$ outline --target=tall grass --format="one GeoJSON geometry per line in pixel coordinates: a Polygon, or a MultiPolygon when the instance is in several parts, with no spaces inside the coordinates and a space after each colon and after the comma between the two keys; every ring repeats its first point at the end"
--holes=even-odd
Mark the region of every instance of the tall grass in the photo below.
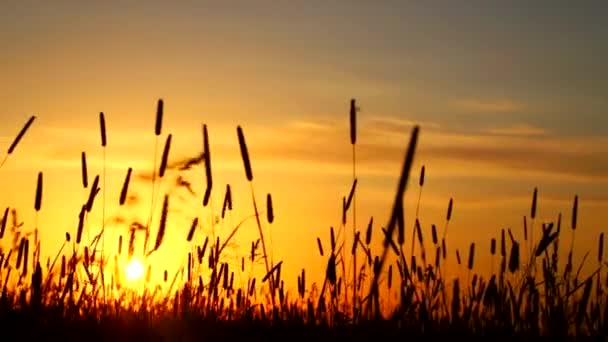
{"type": "MultiPolygon", "coordinates": [[[[102,290],[104,301],[106,300],[105,291],[104,264],[105,246],[105,222],[106,200],[106,157],[107,137],[105,116],[103,112],[101,112],[99,118],[100,116],[100,129],[101,143],[103,154],[103,168],[102,172],[103,180],[102,205],[101,226],[101,230],[100,234],[101,238],[101,260],[100,262],[99,273],[101,277],[102,285],[102,290]]],[[[97,246],[96,244],[95,248],[96,250],[97,246]]]]}
{"type": "Polygon", "coordinates": [[[351,99],[350,108],[350,139],[352,147],[352,172],[353,186],[349,196],[349,200],[347,203],[345,210],[351,205],[347,205],[352,202],[353,239],[353,249],[352,253],[353,263],[353,277],[352,286],[353,290],[352,299],[353,316],[356,316],[357,304],[357,286],[356,288],[357,280],[357,241],[358,239],[356,221],[356,194],[355,192],[357,180],[356,169],[356,153],[357,129],[357,112],[358,110],[355,99],[351,99]]]}
{"type": "MultiPolygon", "coordinates": [[[[450,249],[448,230],[454,210],[454,199],[449,199],[445,224],[442,235],[419,215],[426,165],[421,168],[410,256],[406,258],[403,247],[406,242],[404,198],[416,158],[420,127],[412,127],[387,225],[375,230],[372,216],[365,231],[357,230],[356,213],[357,183],[355,148],[357,137],[356,103],[351,100],[350,123],[353,169],[350,193],[342,198],[342,227],[329,228],[328,241],[318,236],[311,250],[317,249],[326,266],[321,288],[308,284],[305,267],[297,276],[297,292],[292,293],[283,274],[284,261],[273,262],[270,236],[265,234],[261,216],[266,216],[265,224],[274,224],[276,211],[271,193],[267,193],[265,214],[259,210],[254,191],[251,158],[242,127],[237,125],[237,139],[240,149],[245,179],[249,182],[253,213],[234,226],[225,217],[225,213],[232,210],[232,189],[227,183],[219,224],[227,228],[225,238],[204,232],[200,217],[193,217],[184,238],[189,247],[177,272],[172,274],[149,261],[148,256],[167,247],[163,244],[169,226],[171,195],[165,192],[154,246],[147,248],[158,181],[175,175],[182,187],[192,186],[179,172],[200,164],[206,181],[201,208],[214,217],[211,196],[213,185],[208,130],[203,124],[202,155],[186,162],[187,166],[175,168],[168,162],[172,136],[168,134],[158,170],[155,146],[152,182],[152,202],[147,224],[135,222],[119,233],[117,253],[111,253],[104,249],[104,223],[101,232],[91,240],[83,236],[88,214],[94,210],[97,194],[105,189],[105,172],[89,184],[85,152],[81,153],[82,183],[89,194],[80,207],[75,233],[69,230],[54,259],[41,262],[36,219],[33,241],[14,209],[5,208],[0,225],[0,322],[13,322],[5,328],[24,337],[34,333],[84,337],[83,332],[109,338],[150,338],[154,335],[177,339],[254,337],[252,331],[269,336],[313,336],[322,332],[334,338],[357,336],[371,338],[416,336],[420,334],[446,333],[472,335],[548,336],[553,337],[605,335],[608,330],[608,277],[604,269],[604,233],[599,236],[596,265],[589,275],[581,272],[588,253],[579,265],[573,265],[574,240],[578,222],[579,197],[575,195],[572,211],[570,244],[565,265],[559,257],[560,240],[567,239],[561,229],[561,213],[555,222],[537,221],[538,189],[534,188],[528,232],[528,220],[524,217],[524,241],[518,240],[511,229],[501,230],[499,237],[490,239],[490,270],[480,271],[477,243],[472,242],[462,256],[457,248],[450,249]],[[227,258],[225,251],[249,219],[255,219],[258,236],[250,243],[251,248],[235,262],[227,258]],[[139,292],[124,281],[123,268],[135,255],[140,233],[145,233],[143,253],[145,271],[139,292]],[[346,222],[349,209],[352,214],[352,245],[347,245],[346,222]],[[447,279],[448,260],[455,260],[458,269],[455,278],[447,279]],[[251,270],[261,261],[264,266],[264,275],[258,278],[251,270]],[[372,248],[372,239],[383,239],[379,253],[372,248]],[[155,283],[150,279],[153,273],[162,274],[162,281],[155,283]],[[430,240],[425,243],[423,227],[430,227],[430,240]],[[353,269],[346,266],[345,255],[350,251],[353,269]],[[535,223],[543,229],[534,235],[535,223]],[[127,246],[123,254],[123,235],[127,246]],[[101,252],[95,247],[101,241],[101,252]]],[[[126,209],[133,168],[128,168],[117,205],[126,209]]],[[[37,214],[42,208],[43,186],[41,171],[37,181],[34,206],[37,214]]],[[[155,133],[157,143],[162,132],[163,102],[158,100],[155,133]]],[[[104,156],[107,142],[103,112],[100,117],[104,156]]],[[[31,118],[9,149],[11,154],[31,123],[31,118]]]]}

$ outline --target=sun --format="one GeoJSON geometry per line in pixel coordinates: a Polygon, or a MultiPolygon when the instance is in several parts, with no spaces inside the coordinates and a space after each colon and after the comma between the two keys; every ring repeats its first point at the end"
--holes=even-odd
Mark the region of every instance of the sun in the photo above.
{"type": "Polygon", "coordinates": [[[140,260],[136,259],[132,259],[125,267],[125,274],[128,280],[131,281],[137,281],[141,279],[144,273],[144,266],[142,262],[140,260]]]}

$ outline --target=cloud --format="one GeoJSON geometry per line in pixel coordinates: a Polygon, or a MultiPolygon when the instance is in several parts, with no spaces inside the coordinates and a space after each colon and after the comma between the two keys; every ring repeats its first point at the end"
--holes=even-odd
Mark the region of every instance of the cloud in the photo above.
{"type": "MultiPolygon", "coordinates": [[[[443,129],[438,124],[428,123],[422,126],[417,157],[418,161],[440,169],[440,174],[447,176],[465,174],[493,175],[497,177],[530,176],[560,177],[575,180],[589,180],[608,179],[608,161],[600,157],[608,152],[608,137],[563,137],[552,135],[544,129],[525,124],[493,128],[476,133],[454,132],[443,129]]],[[[280,166],[297,165],[301,168],[304,163],[309,163],[309,170],[334,169],[348,171],[352,160],[348,138],[347,126],[341,127],[329,125],[320,135],[316,128],[293,131],[278,128],[276,135],[266,134],[270,139],[256,140],[256,154],[252,156],[254,163],[273,162],[280,166]],[[288,139],[283,140],[277,137],[289,135],[288,139]]],[[[402,161],[413,122],[395,119],[375,119],[361,125],[356,151],[359,172],[380,175],[394,174],[402,161]]]]}
{"type": "MultiPolygon", "coordinates": [[[[400,168],[413,124],[421,124],[421,130],[416,161],[428,165],[437,177],[451,177],[474,176],[501,179],[516,177],[549,177],[555,179],[578,181],[608,180],[608,160],[601,157],[608,154],[608,137],[562,137],[528,124],[501,126],[475,132],[453,131],[434,122],[416,122],[398,117],[382,116],[361,120],[358,129],[358,139],[356,149],[357,172],[362,175],[394,177],[400,168]]],[[[275,170],[324,174],[350,174],[352,159],[348,122],[321,119],[313,121],[295,121],[282,124],[246,127],[246,138],[254,169],[275,170]]],[[[81,148],[99,149],[97,135],[91,136],[91,132],[49,130],[43,137],[62,144],[39,144],[32,142],[30,147],[24,146],[23,154],[30,164],[79,167],[81,148]]],[[[144,171],[150,169],[150,146],[143,142],[134,147],[131,132],[116,132],[107,167],[123,170],[128,166],[144,171]]],[[[235,130],[231,127],[210,132],[213,171],[242,168],[235,130]]],[[[184,148],[175,147],[170,158],[170,168],[182,168],[201,162],[199,134],[184,137],[179,133],[184,148]]],[[[88,155],[88,163],[93,167],[101,163],[99,150],[88,155]]]]}
{"type": "Polygon", "coordinates": [[[334,122],[326,120],[319,120],[315,121],[293,121],[287,124],[292,128],[300,130],[317,131],[328,131],[333,129],[334,122]]]}
{"type": "Polygon", "coordinates": [[[538,127],[530,125],[530,124],[523,123],[521,124],[517,124],[510,126],[506,127],[502,127],[492,128],[488,129],[487,132],[494,135],[500,135],[523,136],[540,136],[545,135],[548,133],[545,129],[538,127]]]}
{"type": "Polygon", "coordinates": [[[392,133],[402,134],[405,132],[409,132],[414,125],[418,125],[422,129],[435,131],[440,129],[441,127],[438,123],[427,121],[417,121],[387,116],[381,116],[370,119],[363,124],[369,126],[369,131],[373,133],[387,134],[392,133]]]}
{"type": "Polygon", "coordinates": [[[523,103],[510,99],[459,99],[451,102],[450,106],[456,109],[477,113],[510,113],[520,111],[525,108],[523,103]]]}
{"type": "Polygon", "coordinates": [[[431,163],[443,164],[449,170],[451,164],[468,165],[470,174],[485,174],[500,171],[515,174],[562,177],[578,179],[608,179],[608,162],[602,160],[599,156],[608,152],[608,140],[582,149],[582,145],[586,144],[585,140],[547,138],[546,140],[531,138],[519,138],[475,137],[470,143],[463,143],[455,142],[451,145],[447,138],[444,144],[437,144],[430,146],[421,145],[420,154],[431,163]]]}

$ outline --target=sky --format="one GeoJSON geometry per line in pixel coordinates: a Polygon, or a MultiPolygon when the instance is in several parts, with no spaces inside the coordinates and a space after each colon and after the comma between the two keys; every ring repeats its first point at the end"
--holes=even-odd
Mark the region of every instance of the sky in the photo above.
{"type": "MultiPolygon", "coordinates": [[[[149,211],[151,186],[144,181],[154,165],[154,121],[158,98],[165,102],[163,133],[156,146],[160,154],[167,134],[173,134],[170,163],[194,156],[201,152],[201,124],[209,126],[214,178],[214,216],[220,213],[226,184],[231,184],[236,209],[214,228],[211,211],[200,204],[206,181],[200,168],[183,175],[194,185],[196,197],[172,186],[178,174],[172,171],[161,188],[173,194],[165,246],[156,254],[160,268],[174,269],[188,256],[184,238],[193,217],[201,217],[202,227],[196,237],[200,243],[216,229],[222,235],[252,213],[251,187],[244,176],[235,126],[242,125],[252,160],[254,176],[253,188],[259,207],[265,207],[266,194],[272,193],[276,220],[265,228],[271,237],[273,261],[284,260],[284,276],[295,288],[297,274],[305,267],[313,280],[322,281],[326,260],[317,253],[316,237],[329,244],[329,226],[340,227],[343,196],[347,196],[353,180],[348,114],[350,99],[357,99],[358,113],[356,225],[363,232],[373,216],[378,244],[382,237],[379,228],[386,224],[412,126],[420,124],[421,132],[412,178],[406,197],[406,223],[411,234],[418,197],[418,173],[423,164],[427,174],[420,207],[420,222],[427,233],[432,222],[443,228],[449,198],[454,198],[454,212],[450,225],[450,245],[465,251],[472,241],[482,246],[477,258],[488,267],[489,239],[508,227],[521,239],[523,215],[529,215],[533,189],[539,187],[539,222],[555,221],[559,212],[569,227],[574,196],[579,195],[578,257],[595,248],[608,208],[608,127],[608,46],[607,3],[603,1],[569,2],[427,1],[229,1],[218,3],[203,1],[105,1],[5,1],[0,4],[0,149],[7,148],[29,117],[37,116],[34,125],[0,171],[0,207],[16,208],[29,231],[37,224],[33,204],[37,173],[44,172],[44,201],[37,220],[44,241],[42,254],[55,255],[66,232],[75,232],[80,208],[89,194],[80,181],[80,153],[87,152],[90,177],[103,174],[103,152],[100,146],[98,114],[104,111],[108,128],[106,159],[105,216],[141,221],[149,211]],[[128,167],[135,169],[131,190],[139,199],[137,208],[118,207],[118,196],[128,167]]],[[[237,235],[234,259],[246,253],[258,230],[250,218],[237,235]]],[[[102,223],[101,205],[97,204],[88,224],[93,232],[102,223]]],[[[118,225],[107,234],[112,245],[127,229],[118,225]]],[[[352,235],[352,220],[345,229],[352,235]]]]}

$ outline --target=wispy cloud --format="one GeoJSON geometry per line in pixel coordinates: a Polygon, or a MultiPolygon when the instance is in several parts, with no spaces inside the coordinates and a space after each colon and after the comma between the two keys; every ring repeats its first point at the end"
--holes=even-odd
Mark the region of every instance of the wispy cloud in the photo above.
{"type": "Polygon", "coordinates": [[[414,125],[419,125],[421,129],[434,131],[440,129],[441,127],[438,123],[429,121],[416,121],[400,118],[388,116],[381,116],[369,119],[365,124],[369,126],[371,132],[383,134],[394,133],[402,134],[409,131],[414,125]]]}
{"type": "MultiPolygon", "coordinates": [[[[468,174],[493,175],[503,177],[518,175],[563,177],[577,180],[608,179],[608,162],[599,157],[608,153],[608,137],[561,137],[552,135],[544,129],[525,124],[493,128],[474,133],[456,132],[441,129],[438,124],[429,123],[421,131],[418,156],[419,161],[441,169],[440,173],[446,176],[462,173],[468,174]]],[[[253,158],[266,161],[308,162],[314,171],[315,165],[347,170],[351,160],[345,128],[327,126],[323,134],[319,134],[315,127],[309,130],[301,129],[296,132],[283,129],[276,129],[291,138],[286,141],[276,142],[274,138],[263,141],[257,141],[257,153],[253,158]]],[[[413,123],[406,120],[392,120],[376,119],[361,127],[357,150],[357,161],[360,165],[360,171],[375,174],[390,174],[394,167],[400,164],[413,123]]]]}
{"type": "Polygon", "coordinates": [[[307,121],[301,120],[303,121],[293,121],[288,123],[288,126],[298,130],[319,131],[328,131],[334,129],[335,122],[327,120],[307,121]]]}
{"type": "Polygon", "coordinates": [[[451,107],[458,110],[462,110],[477,113],[510,113],[520,111],[525,108],[525,104],[512,99],[492,99],[470,98],[463,99],[458,99],[450,102],[451,107]]]}
{"type": "MultiPolygon", "coordinates": [[[[553,135],[544,129],[527,124],[496,127],[475,132],[451,131],[434,122],[422,122],[417,161],[437,170],[434,175],[445,177],[455,177],[474,174],[479,176],[504,177],[526,176],[535,177],[550,177],[582,181],[608,179],[608,161],[601,157],[608,154],[608,137],[564,137],[553,135]]],[[[327,120],[289,122],[272,126],[251,126],[244,128],[254,167],[295,172],[330,173],[349,173],[352,160],[348,132],[348,124],[327,120]]],[[[390,117],[378,117],[364,120],[359,125],[357,148],[358,173],[381,176],[393,176],[401,163],[414,121],[390,117]]],[[[61,143],[24,148],[24,154],[29,162],[47,166],[78,167],[80,150],[72,147],[76,145],[84,149],[97,147],[96,135],[92,138],[90,132],[71,134],[60,130],[46,132],[45,139],[55,139],[59,136],[64,137],[61,143]]],[[[126,147],[133,144],[131,132],[115,132],[113,151],[109,156],[107,166],[122,170],[127,166],[150,169],[151,148],[143,142],[137,147],[126,147]],[[150,155],[142,155],[142,150],[150,155]]],[[[211,139],[213,170],[242,168],[235,131],[231,128],[220,132],[211,131],[212,136],[218,135],[218,139],[211,139]]],[[[184,168],[201,162],[199,135],[195,134],[182,139],[182,144],[171,151],[170,168],[184,168]]],[[[89,164],[93,166],[101,163],[101,153],[93,150],[89,157],[89,164]]]]}
{"type": "Polygon", "coordinates": [[[489,133],[495,135],[523,136],[540,136],[545,135],[548,133],[545,129],[528,124],[524,123],[516,124],[511,126],[491,128],[486,131],[489,133]]]}

